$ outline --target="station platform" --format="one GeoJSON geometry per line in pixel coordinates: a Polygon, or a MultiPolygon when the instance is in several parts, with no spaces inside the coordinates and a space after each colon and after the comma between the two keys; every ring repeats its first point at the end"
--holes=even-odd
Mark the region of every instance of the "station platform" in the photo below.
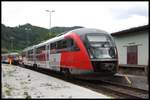
{"type": "Polygon", "coordinates": [[[16,66],[7,64],[2,64],[2,98],[57,98],[55,99],[62,98],[105,98],[103,99],[109,98],[113,98],[111,97],[110,97],[101,93],[96,92],[89,89],[64,81],[54,77],[39,73],[31,70],[16,66]]]}

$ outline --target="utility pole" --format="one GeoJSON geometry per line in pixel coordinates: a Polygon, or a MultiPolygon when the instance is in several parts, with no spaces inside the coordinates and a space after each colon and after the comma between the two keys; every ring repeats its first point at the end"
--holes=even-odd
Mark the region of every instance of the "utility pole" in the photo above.
{"type": "Polygon", "coordinates": [[[49,12],[50,16],[50,24],[49,25],[51,30],[51,16],[52,12],[56,12],[53,10],[46,10],[44,11],[49,12]]]}
{"type": "Polygon", "coordinates": [[[28,48],[29,42],[29,31],[32,29],[28,28],[25,28],[26,32],[26,40],[27,44],[26,44],[28,48]]]}
{"type": "Polygon", "coordinates": [[[11,49],[13,52],[13,43],[14,37],[10,37],[11,43],[11,49]]]}

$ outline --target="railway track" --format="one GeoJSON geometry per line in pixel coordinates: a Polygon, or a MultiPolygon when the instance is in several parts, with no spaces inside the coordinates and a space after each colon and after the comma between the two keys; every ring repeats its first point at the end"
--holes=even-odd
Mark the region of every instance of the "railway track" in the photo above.
{"type": "Polygon", "coordinates": [[[135,98],[144,99],[149,98],[148,91],[140,89],[127,86],[119,84],[111,83],[112,82],[108,82],[101,80],[103,81],[98,82],[94,81],[96,82],[91,82],[97,84],[96,87],[101,89],[105,89],[103,90],[107,91],[111,93],[112,92],[118,95],[120,99],[121,98],[135,98]]]}
{"type": "Polygon", "coordinates": [[[148,99],[149,97],[149,92],[146,90],[144,90],[136,88],[130,87],[125,85],[117,84],[116,83],[102,80],[98,81],[94,80],[90,81],[92,80],[86,80],[75,78],[75,81],[73,77],[73,79],[68,79],[63,75],[60,73],[59,73],[49,70],[41,68],[38,68],[36,69],[32,67],[26,66],[27,67],[21,66],[22,67],[30,69],[47,75],[53,76],[65,81],[70,82],[74,84],[88,88],[97,92],[99,92],[112,97],[115,98],[127,98],[131,99],[129,98],[142,99],[148,99]]]}

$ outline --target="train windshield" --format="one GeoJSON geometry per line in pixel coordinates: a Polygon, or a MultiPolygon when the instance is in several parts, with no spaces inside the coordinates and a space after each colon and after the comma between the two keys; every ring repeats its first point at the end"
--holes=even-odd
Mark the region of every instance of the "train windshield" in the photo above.
{"type": "Polygon", "coordinates": [[[92,58],[114,58],[115,54],[115,52],[114,45],[112,40],[109,36],[103,35],[87,35],[87,38],[90,44],[90,47],[88,51],[89,51],[91,59],[92,58]]]}

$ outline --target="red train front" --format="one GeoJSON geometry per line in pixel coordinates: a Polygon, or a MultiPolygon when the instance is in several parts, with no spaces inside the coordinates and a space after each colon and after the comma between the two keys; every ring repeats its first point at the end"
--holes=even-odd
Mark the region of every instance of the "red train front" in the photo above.
{"type": "Polygon", "coordinates": [[[117,71],[118,63],[117,52],[115,44],[113,39],[107,32],[100,30],[96,29],[80,28],[81,29],[76,29],[56,37],[34,46],[28,48],[23,51],[24,55],[25,53],[26,60],[24,61],[26,65],[33,65],[37,67],[41,67],[57,71],[79,75],[90,75],[94,74],[105,75],[112,75],[116,73],[117,71]]]}
{"type": "Polygon", "coordinates": [[[100,30],[92,29],[87,29],[83,28],[81,29],[77,29],[69,33],[71,34],[68,35],[64,37],[73,39],[74,43],[72,47],[72,51],[64,52],[62,52],[61,59],[61,66],[68,66],[69,71],[73,74],[73,73],[76,74],[98,74],[104,75],[109,74],[111,75],[116,73],[117,71],[117,63],[118,65],[117,53],[115,44],[111,36],[105,32],[100,30]]]}

